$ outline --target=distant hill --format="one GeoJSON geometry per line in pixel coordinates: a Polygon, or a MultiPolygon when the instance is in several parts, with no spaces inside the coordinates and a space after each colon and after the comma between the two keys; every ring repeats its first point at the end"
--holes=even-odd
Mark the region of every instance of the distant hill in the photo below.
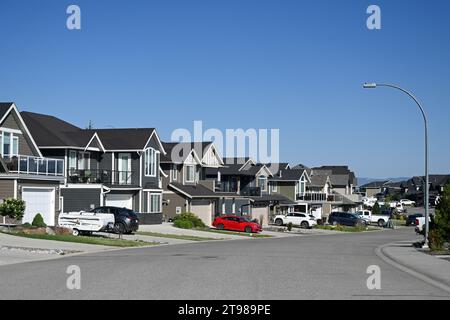
{"type": "Polygon", "coordinates": [[[390,180],[388,181],[398,182],[405,181],[410,179],[410,177],[395,177],[379,179],[378,178],[374,178],[358,177],[358,186],[360,186],[376,181],[385,181],[390,180]]]}

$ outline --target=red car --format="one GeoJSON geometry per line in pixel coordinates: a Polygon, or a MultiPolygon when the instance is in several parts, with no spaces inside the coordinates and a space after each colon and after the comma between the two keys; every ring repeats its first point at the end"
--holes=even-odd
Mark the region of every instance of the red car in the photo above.
{"type": "Polygon", "coordinates": [[[249,219],[244,217],[233,215],[225,215],[214,218],[213,226],[218,229],[221,230],[239,231],[249,233],[257,233],[262,231],[262,228],[260,224],[252,221],[249,219]]]}

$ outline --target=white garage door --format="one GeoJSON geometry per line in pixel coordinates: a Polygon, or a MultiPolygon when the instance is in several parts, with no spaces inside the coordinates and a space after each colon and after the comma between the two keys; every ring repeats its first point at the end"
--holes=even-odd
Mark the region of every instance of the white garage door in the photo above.
{"type": "Polygon", "coordinates": [[[106,206],[110,206],[122,208],[132,209],[133,199],[132,195],[126,194],[107,194],[106,197],[106,206]]]}
{"type": "Polygon", "coordinates": [[[192,204],[191,207],[191,212],[193,213],[204,222],[206,226],[211,226],[212,224],[212,217],[213,213],[212,210],[212,206],[209,202],[209,204],[192,204]]]}
{"type": "Polygon", "coordinates": [[[24,216],[22,220],[23,223],[32,223],[35,216],[39,213],[41,214],[43,218],[45,223],[49,226],[55,226],[55,188],[25,188],[25,186],[22,190],[22,198],[25,202],[25,212],[24,216]]]}

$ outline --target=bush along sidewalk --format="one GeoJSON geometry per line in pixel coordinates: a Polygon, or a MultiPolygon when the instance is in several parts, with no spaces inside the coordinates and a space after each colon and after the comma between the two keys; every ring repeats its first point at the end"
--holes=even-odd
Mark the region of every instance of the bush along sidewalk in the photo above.
{"type": "Polygon", "coordinates": [[[195,215],[195,214],[187,212],[185,212],[177,216],[173,219],[174,223],[174,226],[179,228],[186,229],[200,228],[204,228],[206,227],[202,220],[195,215]]]}
{"type": "Polygon", "coordinates": [[[435,210],[435,217],[431,216],[430,229],[428,238],[430,246],[431,251],[437,252],[450,250],[449,246],[450,238],[450,184],[445,187],[442,196],[435,210]]]}

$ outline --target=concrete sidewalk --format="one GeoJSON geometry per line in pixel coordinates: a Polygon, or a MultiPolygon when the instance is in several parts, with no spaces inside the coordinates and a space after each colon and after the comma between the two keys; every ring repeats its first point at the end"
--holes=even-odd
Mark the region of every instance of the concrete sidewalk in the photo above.
{"type": "Polygon", "coordinates": [[[413,247],[411,241],[388,244],[377,249],[377,254],[381,255],[381,258],[387,258],[387,262],[408,273],[426,282],[442,289],[450,293],[450,262],[427,254],[419,251],[413,247]]]}

